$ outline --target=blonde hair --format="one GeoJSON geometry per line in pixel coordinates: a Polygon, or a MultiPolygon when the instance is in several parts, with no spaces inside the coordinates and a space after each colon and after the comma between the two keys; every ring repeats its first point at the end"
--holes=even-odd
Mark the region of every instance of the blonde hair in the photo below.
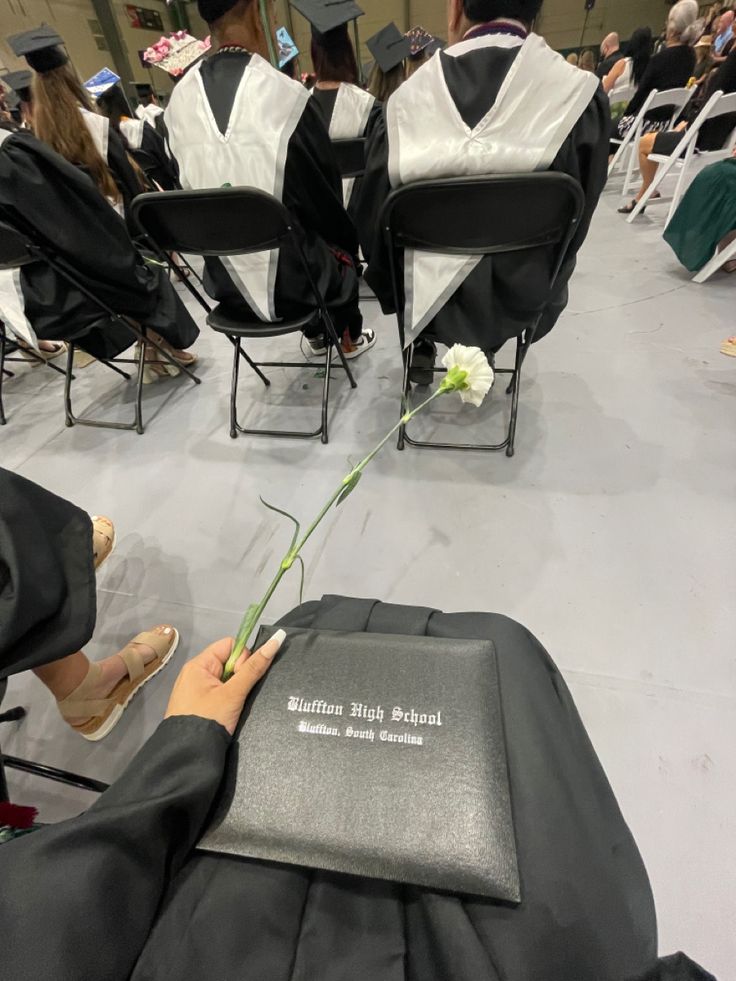
{"type": "Polygon", "coordinates": [[[595,72],[595,57],[591,49],[586,49],[581,55],[579,61],[579,66],[583,71],[595,72]]]}
{"type": "Polygon", "coordinates": [[[35,135],[71,163],[85,169],[104,196],[117,203],[121,198],[117,185],[107,163],[100,154],[80,112],[80,107],[92,112],[96,111],[86,91],[68,64],[35,76],[32,85],[32,127],[35,135]]]}
{"type": "Polygon", "coordinates": [[[393,68],[384,73],[376,61],[371,73],[368,86],[368,92],[372,95],[380,102],[385,103],[393,92],[397,90],[405,79],[405,71],[403,62],[401,62],[393,68]]]}

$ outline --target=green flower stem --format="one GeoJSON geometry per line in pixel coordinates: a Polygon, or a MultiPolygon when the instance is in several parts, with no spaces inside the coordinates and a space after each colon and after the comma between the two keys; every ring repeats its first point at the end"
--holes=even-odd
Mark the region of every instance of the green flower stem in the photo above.
{"type": "Polygon", "coordinates": [[[259,603],[249,607],[241,623],[232,652],[224,668],[223,681],[227,681],[232,676],[236,662],[244,651],[256,625],[281,580],[293,565],[305,545],[319,525],[349,486],[353,485],[368,465],[403,424],[408,424],[417,414],[438,397],[452,391],[461,390],[465,385],[466,372],[454,367],[445,377],[437,390],[417,407],[405,413],[373,450],[344,478],[317,515],[300,540],[293,544],[281,561],[278,571],[266,593],[259,603]]]}

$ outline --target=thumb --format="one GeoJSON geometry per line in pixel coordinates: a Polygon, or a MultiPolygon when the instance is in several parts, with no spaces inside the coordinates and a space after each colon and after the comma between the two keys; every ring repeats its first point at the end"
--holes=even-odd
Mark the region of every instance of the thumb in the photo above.
{"type": "Polygon", "coordinates": [[[273,659],[280,649],[286,637],[285,631],[280,629],[271,637],[269,641],[247,658],[236,671],[232,678],[226,683],[226,687],[230,687],[233,692],[245,699],[256,684],[265,674],[270,667],[273,659]]]}

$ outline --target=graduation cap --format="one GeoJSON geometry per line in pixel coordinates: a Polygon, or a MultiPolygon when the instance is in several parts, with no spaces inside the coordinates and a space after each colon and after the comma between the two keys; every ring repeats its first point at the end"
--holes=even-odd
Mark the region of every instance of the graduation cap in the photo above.
{"type": "Polygon", "coordinates": [[[20,100],[26,102],[30,101],[30,89],[32,82],[33,75],[31,71],[27,70],[19,70],[7,74],[0,77],[0,80],[14,93],[18,96],[20,100]]]}
{"type": "Polygon", "coordinates": [[[436,52],[444,49],[447,43],[442,39],[437,37],[433,37],[425,49],[425,53],[427,57],[431,57],[436,52]]]}
{"type": "Polygon", "coordinates": [[[410,44],[410,56],[415,57],[419,55],[431,44],[434,39],[423,27],[417,26],[408,31],[405,36],[410,44]]]}
{"type": "Polygon", "coordinates": [[[364,14],[362,8],[352,0],[291,0],[293,7],[308,20],[312,27],[313,31],[322,34],[355,20],[364,14]]]}
{"type": "Polygon", "coordinates": [[[7,39],[8,43],[16,56],[25,58],[31,68],[40,73],[51,71],[67,63],[69,59],[62,47],[64,43],[62,39],[54,29],[46,24],[35,29],[11,36],[7,39]]]}
{"type": "Polygon", "coordinates": [[[136,95],[139,99],[152,98],[154,93],[151,83],[135,84],[136,95]]]}
{"type": "Polygon", "coordinates": [[[394,68],[411,54],[411,46],[409,40],[401,33],[393,22],[378,32],[366,42],[368,48],[383,72],[387,72],[394,68]]]}
{"type": "Polygon", "coordinates": [[[105,67],[84,83],[84,88],[96,99],[106,93],[120,82],[121,78],[109,69],[105,67]]]}

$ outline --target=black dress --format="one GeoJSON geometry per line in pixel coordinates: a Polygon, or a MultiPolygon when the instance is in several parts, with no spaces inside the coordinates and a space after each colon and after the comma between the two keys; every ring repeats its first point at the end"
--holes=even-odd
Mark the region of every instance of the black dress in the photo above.
{"type": "MultiPolygon", "coordinates": [[[[53,249],[57,257],[69,266],[79,282],[115,310],[158,332],[176,348],[188,348],[200,332],[161,267],[145,263],[133,245],[125,223],[104,198],[89,177],[27,131],[0,131],[0,210],[10,221],[53,249]]],[[[128,329],[110,320],[98,306],[43,261],[24,266],[19,270],[20,298],[27,318],[40,340],[64,340],[81,331],[90,331],[74,342],[96,358],[111,358],[132,345],[135,339],[128,329]]]]}
{"type": "MultiPolygon", "coordinates": [[[[695,66],[695,53],[690,45],[675,45],[661,50],[650,59],[635,94],[617,125],[616,135],[621,139],[625,136],[651,92],[655,89],[660,92],[674,88],[681,88],[685,86],[693,74],[695,66]]],[[[659,131],[666,129],[673,112],[665,106],[648,113],[643,126],[643,133],[659,131]]]]}
{"type": "Polygon", "coordinates": [[[96,618],[96,591],[91,520],[85,512],[21,476],[0,468],[0,680],[18,672],[57,660],[82,649],[92,636],[96,618]]]}
{"type": "MultiPolygon", "coordinates": [[[[712,95],[718,91],[728,94],[736,92],[736,51],[733,51],[702,85],[702,94],[696,95],[686,107],[686,120],[691,124],[712,95]]],[[[729,113],[707,120],[701,127],[696,138],[696,148],[700,151],[720,150],[736,126],[736,113],[729,113]]],[[[673,131],[657,133],[652,152],[665,155],[673,153],[686,133],[673,131]]]]}
{"type": "Polygon", "coordinates": [[[460,981],[693,981],[710,977],[684,958],[658,961],[655,913],[646,871],[564,682],[545,650],[525,628],[503,616],[490,614],[452,614],[363,600],[328,597],[296,609],[281,622],[287,627],[492,639],[497,655],[522,893],[518,906],[399,884],[194,851],[218,792],[230,740],[223,728],[194,716],[165,720],[115,785],[84,815],[10,842],[0,848],[0,969],[12,981],[171,981],[460,981]]]}

